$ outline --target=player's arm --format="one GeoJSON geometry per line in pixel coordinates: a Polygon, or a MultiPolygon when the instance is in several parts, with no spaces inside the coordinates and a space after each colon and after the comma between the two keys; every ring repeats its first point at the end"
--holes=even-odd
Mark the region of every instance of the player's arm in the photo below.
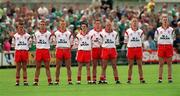
{"type": "Polygon", "coordinates": [[[93,35],[90,36],[91,40],[91,49],[93,46],[93,35]]]}
{"type": "Polygon", "coordinates": [[[159,31],[157,30],[156,29],[154,36],[154,40],[157,45],[157,43],[159,35],[159,31]]]}
{"type": "Polygon", "coordinates": [[[32,43],[35,43],[36,45],[37,41],[37,38],[35,34],[32,34],[31,38],[32,36],[32,43]]]}
{"type": "Polygon", "coordinates": [[[16,40],[14,36],[13,35],[12,40],[11,44],[12,42],[11,47],[14,48],[15,46],[16,40]]]}
{"type": "Polygon", "coordinates": [[[69,38],[70,42],[70,46],[71,44],[70,48],[72,48],[74,43],[74,38],[72,34],[70,34],[69,38]]]}
{"type": "Polygon", "coordinates": [[[144,31],[143,31],[140,36],[141,38],[142,44],[143,49],[144,47],[145,36],[144,31]]]}
{"type": "Polygon", "coordinates": [[[56,35],[53,33],[52,32],[49,38],[49,41],[51,45],[56,45],[56,35]]]}
{"type": "Polygon", "coordinates": [[[128,39],[129,39],[129,35],[126,31],[124,34],[124,41],[125,47],[127,47],[128,39]]]}
{"type": "Polygon", "coordinates": [[[119,41],[119,34],[117,34],[115,38],[115,44],[116,46],[120,44],[119,41]]]}
{"type": "Polygon", "coordinates": [[[157,43],[159,34],[158,30],[156,30],[154,35],[154,39],[157,43]]]}
{"type": "Polygon", "coordinates": [[[78,33],[74,38],[73,46],[74,48],[78,48],[79,40],[79,38],[78,33]]]}
{"type": "Polygon", "coordinates": [[[33,42],[33,38],[30,34],[29,36],[28,41],[28,45],[30,48],[33,42]]]}
{"type": "Polygon", "coordinates": [[[176,40],[176,33],[174,29],[172,32],[172,35],[173,41],[176,40]]]}
{"type": "Polygon", "coordinates": [[[103,39],[103,36],[104,35],[100,34],[100,38],[98,40],[99,43],[102,48],[103,39]]]}

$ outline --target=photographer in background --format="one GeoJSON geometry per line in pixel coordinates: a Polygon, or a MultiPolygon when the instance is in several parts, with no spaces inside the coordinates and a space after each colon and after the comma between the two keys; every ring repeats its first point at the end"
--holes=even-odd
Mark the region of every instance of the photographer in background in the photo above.
{"type": "Polygon", "coordinates": [[[180,20],[177,24],[177,28],[175,30],[176,38],[174,42],[174,46],[176,49],[179,55],[180,53],[180,20]]]}

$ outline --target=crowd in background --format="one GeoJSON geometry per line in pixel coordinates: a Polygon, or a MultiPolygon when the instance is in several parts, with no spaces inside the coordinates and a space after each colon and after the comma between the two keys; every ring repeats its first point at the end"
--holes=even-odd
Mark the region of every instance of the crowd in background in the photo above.
{"type": "MultiPolygon", "coordinates": [[[[122,9],[118,6],[113,7],[113,0],[92,0],[92,4],[90,5],[85,9],[76,8],[76,5],[68,7],[62,5],[60,9],[52,5],[48,6],[45,6],[42,1],[42,3],[38,4],[38,7],[31,8],[26,5],[27,4],[22,4],[21,6],[17,6],[13,3],[9,1],[0,5],[0,41],[2,48],[0,48],[0,49],[4,49],[6,51],[10,51],[11,38],[16,31],[16,23],[20,18],[24,20],[26,32],[30,33],[28,34],[33,34],[38,28],[38,23],[42,18],[46,19],[47,23],[47,29],[51,32],[53,32],[57,30],[58,23],[60,18],[64,18],[66,21],[68,30],[74,34],[74,35],[78,33],[80,30],[80,23],[86,21],[89,25],[89,30],[93,29],[93,24],[94,20],[99,19],[101,20],[103,28],[107,19],[109,19],[113,24],[113,29],[119,33],[120,41],[120,45],[117,47],[121,49],[126,49],[123,45],[124,33],[127,28],[129,28],[131,18],[135,16],[139,18],[139,28],[140,28],[144,31],[146,36],[145,35],[144,48],[147,50],[156,50],[157,48],[156,43],[154,40],[154,34],[156,30],[156,28],[160,26],[161,24],[161,14],[164,13],[168,14],[169,23],[174,29],[176,33],[176,39],[174,42],[174,47],[180,50],[180,6],[175,4],[169,11],[168,4],[164,3],[162,4],[162,8],[159,10],[156,9],[156,3],[152,0],[146,4],[143,5],[133,6],[124,5],[122,9]]],[[[31,49],[32,51],[33,49],[33,45],[31,49]]]]}

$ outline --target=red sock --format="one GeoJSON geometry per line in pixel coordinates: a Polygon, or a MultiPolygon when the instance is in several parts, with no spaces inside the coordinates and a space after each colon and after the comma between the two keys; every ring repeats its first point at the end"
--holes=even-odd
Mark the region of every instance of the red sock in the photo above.
{"type": "Polygon", "coordinates": [[[23,77],[25,83],[26,81],[27,83],[27,77],[23,77]]]}
{"type": "Polygon", "coordinates": [[[90,81],[91,79],[91,77],[89,76],[87,76],[87,81],[90,81]]]}
{"type": "Polygon", "coordinates": [[[119,77],[114,77],[115,81],[118,81],[119,79],[119,77]]]}
{"type": "Polygon", "coordinates": [[[93,81],[96,81],[96,76],[93,76],[93,81]]]}
{"type": "Polygon", "coordinates": [[[37,82],[40,80],[37,78],[35,78],[34,81],[37,82]]]}
{"type": "Polygon", "coordinates": [[[173,78],[169,77],[168,76],[168,80],[171,80],[173,78]]]}
{"type": "Polygon", "coordinates": [[[48,78],[48,83],[51,83],[52,82],[51,78],[48,78]]]}
{"type": "Polygon", "coordinates": [[[19,83],[20,76],[16,76],[16,82],[19,83]]]}
{"type": "Polygon", "coordinates": [[[131,79],[131,77],[128,77],[129,82],[131,79]]]}
{"type": "Polygon", "coordinates": [[[159,80],[162,80],[162,77],[159,77],[159,80]]]}
{"type": "Polygon", "coordinates": [[[141,77],[140,80],[143,80],[145,78],[141,77]]]}
{"type": "Polygon", "coordinates": [[[56,82],[59,82],[59,79],[56,79],[56,82]]]}
{"type": "Polygon", "coordinates": [[[68,82],[71,81],[72,81],[71,78],[68,78],[68,82]]]}
{"type": "Polygon", "coordinates": [[[81,81],[81,76],[78,76],[77,79],[77,81],[81,81]]]}
{"type": "Polygon", "coordinates": [[[105,79],[104,76],[101,76],[100,79],[102,81],[106,80],[105,79]]]}

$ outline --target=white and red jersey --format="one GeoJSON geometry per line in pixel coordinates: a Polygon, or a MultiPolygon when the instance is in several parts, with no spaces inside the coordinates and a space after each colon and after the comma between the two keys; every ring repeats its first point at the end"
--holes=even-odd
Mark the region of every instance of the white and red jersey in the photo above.
{"type": "Polygon", "coordinates": [[[22,35],[21,35],[17,33],[15,35],[14,33],[14,38],[12,40],[12,45],[14,45],[16,51],[17,50],[29,50],[29,46],[30,40],[29,42],[30,38],[30,35],[27,33],[26,33],[22,35]]]}
{"type": "Polygon", "coordinates": [[[67,31],[63,32],[60,32],[58,29],[54,34],[55,36],[56,48],[70,48],[73,44],[73,34],[72,36],[71,32],[67,31]]]}
{"type": "Polygon", "coordinates": [[[100,32],[101,38],[101,46],[104,48],[116,48],[116,45],[119,45],[119,37],[117,32],[115,31],[109,33],[104,30],[102,30],[101,34],[100,32]]]}
{"type": "Polygon", "coordinates": [[[35,32],[34,37],[34,41],[36,44],[36,48],[39,49],[49,49],[50,47],[50,42],[51,32],[47,31],[44,33],[40,33],[39,30],[35,32]]]}
{"type": "Polygon", "coordinates": [[[173,43],[175,36],[175,32],[174,32],[172,27],[167,27],[169,28],[165,29],[161,27],[157,28],[157,29],[155,33],[155,41],[157,41],[157,44],[173,44],[173,43]]]}
{"type": "Polygon", "coordinates": [[[85,35],[80,34],[82,33],[78,33],[76,37],[75,43],[78,45],[78,50],[91,50],[92,48],[92,35],[88,33],[85,35]]]}
{"type": "Polygon", "coordinates": [[[100,42],[101,38],[100,33],[103,31],[98,32],[93,29],[89,32],[91,34],[92,38],[92,48],[99,48],[101,45],[101,40],[100,42]]]}
{"type": "Polygon", "coordinates": [[[144,39],[144,34],[143,30],[139,29],[135,31],[133,30],[131,29],[133,28],[128,28],[130,29],[127,29],[124,35],[124,43],[127,43],[127,47],[142,47],[142,46],[144,39]]]}

